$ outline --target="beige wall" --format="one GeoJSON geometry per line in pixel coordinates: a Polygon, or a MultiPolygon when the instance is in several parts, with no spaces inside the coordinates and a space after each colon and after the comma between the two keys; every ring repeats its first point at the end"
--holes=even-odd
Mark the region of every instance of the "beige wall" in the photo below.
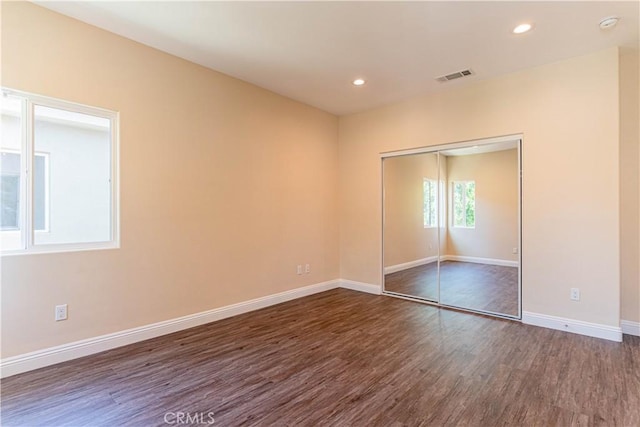
{"type": "Polygon", "coordinates": [[[341,277],[379,285],[381,265],[380,152],[510,134],[523,133],[523,310],[615,326],[619,325],[620,290],[619,221],[619,155],[618,50],[614,48],[484,81],[469,82],[463,87],[340,118],[339,123],[341,277]],[[575,302],[568,298],[571,286],[581,288],[581,302],[575,302]]]}
{"type": "Polygon", "coordinates": [[[121,249],[114,250],[2,257],[2,358],[13,355],[190,314],[338,277],[337,117],[28,3],[2,2],[2,82],[4,86],[119,111],[121,130],[121,249]],[[69,320],[53,322],[55,304],[69,303],[69,320]],[[311,263],[311,274],[296,276],[295,265],[311,263]]]}
{"type": "Polygon", "coordinates": [[[640,263],[639,236],[640,232],[639,219],[639,196],[640,192],[639,177],[640,170],[639,129],[639,84],[638,51],[621,51],[620,60],[620,197],[621,271],[621,318],[629,321],[640,322],[640,263]]]}
{"type": "Polygon", "coordinates": [[[420,154],[418,155],[395,157],[385,159],[384,164],[385,219],[384,224],[384,237],[385,241],[384,264],[387,267],[438,256],[438,227],[424,228],[423,198],[423,178],[438,180],[438,163],[437,154],[420,154]]]}
{"type": "Polygon", "coordinates": [[[471,229],[451,227],[451,207],[449,210],[447,248],[447,255],[475,257],[512,261],[518,261],[518,255],[511,252],[518,247],[518,162],[517,149],[512,149],[481,154],[446,157],[448,176],[447,194],[451,194],[452,181],[473,180],[476,184],[476,227],[471,229]]]}

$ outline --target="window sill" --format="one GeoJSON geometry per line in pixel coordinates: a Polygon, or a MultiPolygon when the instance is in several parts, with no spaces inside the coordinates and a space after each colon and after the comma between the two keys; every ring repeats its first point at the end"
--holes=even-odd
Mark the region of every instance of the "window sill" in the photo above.
{"type": "Polygon", "coordinates": [[[35,255],[40,254],[48,254],[74,252],[79,252],[101,250],[119,249],[120,245],[119,242],[102,242],[98,243],[72,244],[44,245],[34,245],[28,249],[6,250],[0,254],[1,257],[10,256],[35,255]]]}

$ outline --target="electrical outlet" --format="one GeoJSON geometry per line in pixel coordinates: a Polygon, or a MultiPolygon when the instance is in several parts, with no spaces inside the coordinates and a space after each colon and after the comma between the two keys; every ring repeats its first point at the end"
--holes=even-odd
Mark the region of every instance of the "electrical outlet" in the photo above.
{"type": "Polygon", "coordinates": [[[67,318],[67,304],[62,304],[64,305],[57,305],[55,308],[55,320],[58,321],[66,320],[67,318]]]}
{"type": "Polygon", "coordinates": [[[305,267],[305,274],[311,273],[309,272],[311,271],[310,264],[306,264],[305,267]]]}
{"type": "Polygon", "coordinates": [[[580,292],[578,288],[571,288],[570,297],[571,300],[578,301],[580,300],[580,292]]]}
{"type": "Polygon", "coordinates": [[[517,254],[518,253],[518,249],[519,248],[515,247],[512,249],[512,253],[514,254],[517,254]]]}
{"type": "Polygon", "coordinates": [[[302,265],[297,265],[297,270],[296,270],[298,275],[301,275],[302,273],[302,265]]]}

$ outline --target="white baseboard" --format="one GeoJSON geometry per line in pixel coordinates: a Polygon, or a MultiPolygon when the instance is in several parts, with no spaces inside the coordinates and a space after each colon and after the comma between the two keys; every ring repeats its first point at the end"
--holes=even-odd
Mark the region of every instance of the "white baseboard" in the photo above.
{"type": "Polygon", "coordinates": [[[576,320],[541,314],[523,311],[522,316],[522,323],[537,326],[579,334],[618,342],[622,342],[622,329],[618,327],[592,323],[576,320]]]}
{"type": "Polygon", "coordinates": [[[518,261],[504,260],[500,259],[486,258],[465,256],[453,255],[444,255],[441,259],[444,261],[454,261],[484,264],[513,267],[518,267],[518,261]]]}
{"type": "MultiPolygon", "coordinates": [[[[81,357],[149,339],[256,310],[291,300],[336,288],[342,285],[340,280],[332,280],[279,293],[231,305],[160,322],[113,333],[70,343],[3,359],[0,362],[0,379],[9,376],[81,357]]],[[[362,290],[350,285],[349,289],[362,290]]]]}
{"type": "Polygon", "coordinates": [[[621,325],[622,333],[625,334],[637,336],[640,336],[640,322],[636,322],[624,320],[621,320],[621,325]]]}
{"type": "Polygon", "coordinates": [[[366,283],[343,279],[336,279],[286,291],[223,307],[130,329],[70,343],[11,357],[5,358],[0,361],[0,379],[10,376],[78,358],[179,331],[274,305],[340,287],[372,294],[381,295],[381,287],[366,283]]]}
{"type": "Polygon", "coordinates": [[[339,287],[358,291],[378,295],[382,295],[382,290],[380,286],[371,284],[344,279],[339,279],[339,287]]]}
{"type": "Polygon", "coordinates": [[[438,257],[437,256],[429,257],[408,262],[394,265],[390,266],[384,268],[384,274],[388,274],[400,271],[427,264],[437,261],[438,257]]]}

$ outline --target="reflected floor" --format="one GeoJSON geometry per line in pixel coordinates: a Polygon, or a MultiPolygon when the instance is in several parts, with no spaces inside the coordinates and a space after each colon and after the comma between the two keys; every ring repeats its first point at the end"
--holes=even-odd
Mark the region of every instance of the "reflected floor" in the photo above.
{"type": "MultiPolygon", "coordinates": [[[[518,268],[474,263],[451,261],[442,261],[440,271],[441,293],[440,302],[443,304],[516,316],[518,312],[518,268]]],[[[391,292],[437,301],[438,297],[437,280],[437,262],[424,265],[385,275],[385,290],[391,292]]]]}

